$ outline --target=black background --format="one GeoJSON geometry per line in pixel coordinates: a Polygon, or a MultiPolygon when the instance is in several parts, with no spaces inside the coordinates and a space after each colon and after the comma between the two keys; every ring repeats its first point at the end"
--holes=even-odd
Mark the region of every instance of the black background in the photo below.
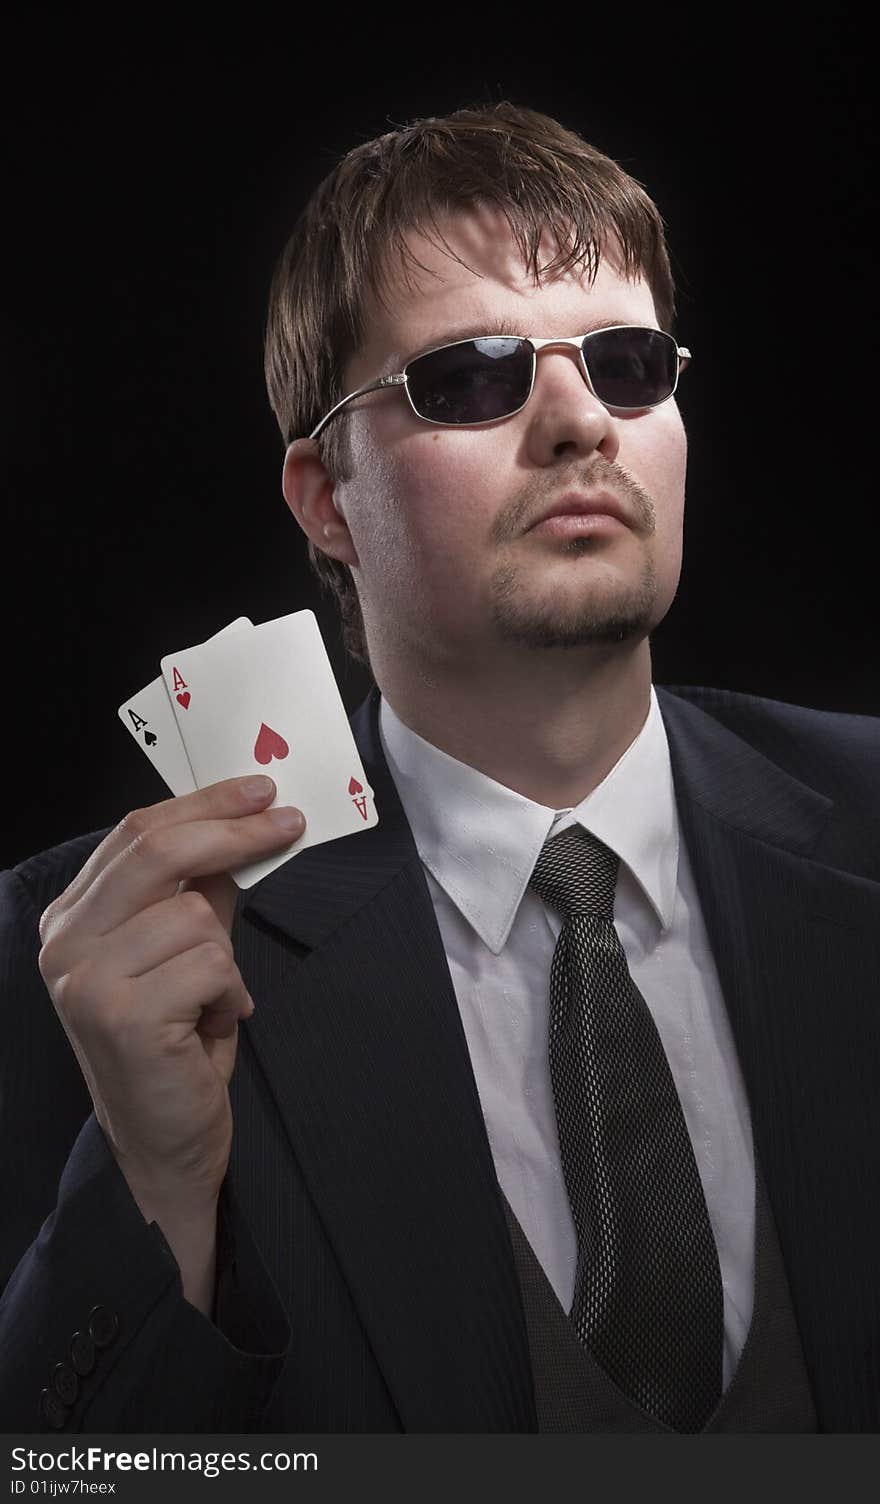
{"type": "Polygon", "coordinates": [[[505,98],[549,112],[611,155],[646,187],[665,217],[678,291],[677,337],[695,353],[679,395],[690,444],[683,570],[677,600],[652,640],[655,683],[717,685],[829,710],[880,714],[875,623],[878,518],[874,473],[877,270],[868,228],[876,214],[872,61],[864,37],[845,11],[824,22],[801,10],[785,36],[768,36],[764,14],[703,8],[685,17],[540,9],[473,12],[410,8],[363,11],[357,28],[337,10],[309,17],[281,10],[263,31],[236,13],[189,38],[131,11],[118,35],[110,23],[41,15],[11,31],[3,67],[5,255],[2,319],[6,791],[2,865],[118,818],[169,793],[121,726],[116,706],[157,674],[164,652],[208,637],[240,613],[260,622],[308,606],[316,611],[349,711],[371,682],[344,654],[334,609],[308,570],[305,540],[281,497],[282,442],[264,390],[261,341],[271,270],[304,200],[349,147],[414,117],[505,98]]]}

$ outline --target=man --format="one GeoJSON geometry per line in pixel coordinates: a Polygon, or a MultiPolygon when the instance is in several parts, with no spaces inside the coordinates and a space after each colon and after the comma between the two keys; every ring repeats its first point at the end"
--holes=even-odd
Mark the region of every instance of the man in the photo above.
{"type": "Polygon", "coordinates": [[[687,441],[674,393],[689,353],[670,336],[674,297],[660,218],[648,197],[613,163],[547,117],[506,104],[414,124],[356,149],[317,190],[277,266],[267,325],[267,385],[287,446],[281,483],[316,567],[339,597],[347,648],[370,665],[377,686],[351,720],[381,819],[373,831],[306,850],[241,895],[227,874],[246,858],[291,844],[265,812],[274,786],[252,796],[235,780],[134,813],[119,825],[40,854],[3,876],[9,1204],[0,1326],[6,1425],[94,1431],[872,1431],[880,1421],[877,1026],[880,740],[877,719],[807,710],[732,692],[653,686],[649,636],[673,603],[680,573],[687,441]]]}

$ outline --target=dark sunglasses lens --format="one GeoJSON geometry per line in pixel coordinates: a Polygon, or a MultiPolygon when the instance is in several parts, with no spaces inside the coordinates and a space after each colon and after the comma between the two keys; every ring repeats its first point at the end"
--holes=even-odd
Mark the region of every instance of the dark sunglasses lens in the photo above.
{"type": "Polygon", "coordinates": [[[609,406],[625,408],[639,408],[655,405],[669,397],[675,388],[678,363],[677,346],[673,338],[664,332],[638,328],[623,328],[595,331],[585,343],[583,352],[595,392],[601,401],[609,406]]]}
{"type": "Polygon", "coordinates": [[[532,372],[532,353],[525,341],[516,337],[494,336],[454,344],[418,357],[407,365],[408,390],[416,411],[429,420],[446,424],[474,424],[491,421],[510,414],[522,406],[528,397],[532,372]]]}

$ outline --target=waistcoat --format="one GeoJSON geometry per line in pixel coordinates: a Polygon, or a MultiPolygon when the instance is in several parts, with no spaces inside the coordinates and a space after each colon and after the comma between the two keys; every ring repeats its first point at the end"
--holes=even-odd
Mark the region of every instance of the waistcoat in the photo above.
{"type": "MultiPolygon", "coordinates": [[[[738,1364],[703,1432],[817,1432],[818,1422],[770,1202],[756,1155],[755,1160],[755,1286],[752,1319],[738,1364]]],[[[502,1191],[502,1195],[521,1292],[530,1352],[539,1432],[648,1432],[677,1434],[620,1390],[580,1340],[502,1191]]]]}

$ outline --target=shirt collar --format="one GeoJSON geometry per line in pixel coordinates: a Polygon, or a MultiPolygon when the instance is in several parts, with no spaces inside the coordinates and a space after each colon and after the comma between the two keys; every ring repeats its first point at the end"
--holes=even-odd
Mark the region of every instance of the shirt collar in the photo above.
{"type": "Polygon", "coordinates": [[[423,863],[494,955],[504,946],[545,839],[578,822],[617,853],[651,903],[664,930],[672,924],[677,878],[679,832],[667,738],[653,684],[648,714],[640,732],[599,785],[574,809],[555,811],[526,798],[429,743],[403,723],[382,695],[378,722],[382,746],[423,863]]]}

